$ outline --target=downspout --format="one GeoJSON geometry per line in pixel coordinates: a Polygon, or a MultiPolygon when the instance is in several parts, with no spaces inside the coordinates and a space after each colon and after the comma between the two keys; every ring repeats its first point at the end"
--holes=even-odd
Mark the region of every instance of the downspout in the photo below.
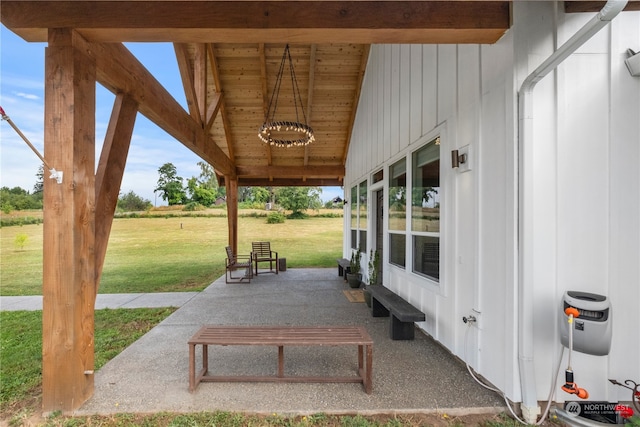
{"type": "Polygon", "coordinates": [[[596,15],[540,65],[524,80],[518,93],[518,111],[519,189],[519,229],[518,318],[518,343],[520,379],[522,398],[521,408],[524,421],[534,425],[540,412],[537,399],[533,358],[533,282],[532,278],[533,268],[533,222],[531,216],[533,205],[533,173],[532,169],[533,155],[533,91],[537,83],[553,70],[621,12],[629,0],[609,0],[597,15],[596,15]]]}

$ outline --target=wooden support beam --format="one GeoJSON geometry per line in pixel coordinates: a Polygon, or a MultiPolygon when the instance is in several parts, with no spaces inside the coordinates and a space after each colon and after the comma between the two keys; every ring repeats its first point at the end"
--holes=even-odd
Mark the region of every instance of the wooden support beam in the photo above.
{"type": "Polygon", "coordinates": [[[122,92],[126,93],[139,104],[138,111],[160,127],[212,166],[222,174],[235,174],[235,167],[227,156],[205,131],[201,123],[192,118],[169,93],[137,59],[122,44],[98,44],[85,42],[81,49],[95,60],[97,68],[97,78],[100,83],[115,94],[122,92]]]}
{"type": "MultiPolygon", "coordinates": [[[[219,109],[221,116],[225,133],[226,140],[229,157],[231,163],[235,163],[235,159],[233,147],[234,146],[230,130],[231,127],[229,121],[225,108],[225,104],[224,97],[221,97],[219,109]]],[[[223,93],[222,85],[215,53],[215,48],[213,44],[207,44],[207,55],[209,59],[212,74],[216,91],[222,95],[223,93]]],[[[224,175],[226,172],[216,168],[220,174],[224,175]]]]}
{"type": "Polygon", "coordinates": [[[190,117],[167,91],[124,46],[119,44],[93,44],[79,39],[79,48],[94,60],[97,66],[97,80],[115,94],[122,92],[129,94],[139,105],[139,111],[211,165],[221,174],[235,174],[235,167],[226,155],[211,138],[200,121],[190,117]]]}
{"type": "MultiPolygon", "coordinates": [[[[238,186],[248,187],[252,186],[269,187],[279,187],[302,186],[317,187],[340,186],[344,185],[343,179],[339,178],[306,178],[304,181],[299,178],[276,178],[246,177],[237,179],[238,186]]],[[[220,185],[225,185],[226,180],[222,179],[220,181],[220,185]]]]}
{"type": "Polygon", "coordinates": [[[220,110],[223,103],[222,93],[216,92],[211,95],[211,99],[206,113],[205,130],[208,134],[220,110]]]}
{"type": "Polygon", "coordinates": [[[282,166],[238,166],[236,170],[238,177],[246,178],[250,177],[253,178],[260,177],[265,178],[271,176],[286,177],[288,178],[305,176],[310,177],[324,177],[329,176],[344,177],[345,173],[345,166],[325,166],[315,165],[313,166],[292,166],[288,167],[282,166]]]}
{"type": "Polygon", "coordinates": [[[243,1],[175,1],[168,0],[118,1],[2,0],[2,23],[30,41],[41,41],[43,27],[73,27],[90,40],[103,42],[154,41],[225,43],[280,43],[291,41],[298,43],[342,43],[346,42],[362,44],[381,43],[495,43],[510,26],[510,1],[462,1],[366,0],[243,1]]]}
{"type": "Polygon", "coordinates": [[[79,46],[82,41],[77,33],[69,29],[50,30],[45,62],[45,111],[44,156],[56,169],[64,173],[61,185],[54,180],[44,180],[43,276],[42,403],[45,414],[55,411],[70,412],[81,406],[92,394],[94,387],[94,311],[96,286],[95,267],[95,103],[96,67],[94,61],[79,46]]]}
{"type": "Polygon", "coordinates": [[[207,98],[207,54],[206,45],[202,43],[195,44],[193,72],[193,78],[194,90],[198,107],[200,114],[200,119],[201,123],[206,123],[207,119],[206,112],[207,114],[207,108],[206,104],[207,98]]]}
{"type": "Polygon", "coordinates": [[[233,249],[233,253],[237,253],[238,215],[238,183],[237,179],[225,175],[226,198],[229,240],[229,245],[233,249]]]}
{"type": "Polygon", "coordinates": [[[111,228],[119,194],[132,134],[137,113],[138,102],[121,93],[116,96],[110,121],[108,126],[96,175],[96,217],[95,234],[96,294],[98,289],[111,228]]]}
{"type": "MultiPolygon", "coordinates": [[[[564,4],[566,13],[596,12],[599,12],[603,8],[607,1],[565,1],[564,4]]],[[[624,9],[624,11],[640,11],[640,0],[630,0],[627,4],[624,9]]]]}
{"type": "Polygon", "coordinates": [[[174,48],[182,82],[189,111],[191,117],[202,125],[202,119],[200,105],[194,81],[194,71],[190,62],[188,50],[188,45],[183,43],[174,43],[174,48]]]}

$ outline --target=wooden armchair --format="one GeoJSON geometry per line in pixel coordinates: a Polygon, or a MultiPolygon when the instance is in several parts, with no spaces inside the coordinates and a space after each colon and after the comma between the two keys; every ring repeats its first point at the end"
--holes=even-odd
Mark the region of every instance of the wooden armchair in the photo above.
{"type": "Polygon", "coordinates": [[[237,283],[245,281],[250,282],[253,276],[252,267],[252,255],[235,255],[231,247],[227,245],[226,249],[227,257],[225,263],[225,279],[226,283],[237,283]],[[244,270],[243,276],[237,277],[233,277],[233,272],[238,270],[244,270]]]}
{"type": "Polygon", "coordinates": [[[263,262],[269,262],[269,272],[274,272],[278,275],[278,253],[270,249],[270,242],[252,242],[252,253],[253,261],[255,265],[255,275],[258,275],[258,263],[263,262]],[[275,270],[274,267],[274,261],[275,263],[275,270]]]}

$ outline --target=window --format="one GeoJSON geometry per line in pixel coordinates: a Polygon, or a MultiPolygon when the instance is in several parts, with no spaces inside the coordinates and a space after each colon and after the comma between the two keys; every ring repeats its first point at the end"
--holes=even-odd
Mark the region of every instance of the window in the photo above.
{"type": "Polygon", "coordinates": [[[355,250],[359,248],[364,251],[366,250],[367,211],[368,207],[367,198],[367,182],[365,181],[351,188],[351,200],[350,217],[351,223],[350,227],[351,231],[351,248],[355,250]]]}
{"type": "Polygon", "coordinates": [[[359,248],[364,252],[366,252],[367,239],[367,216],[368,202],[367,181],[364,181],[359,184],[359,195],[358,199],[359,211],[359,248]]]}
{"type": "Polygon", "coordinates": [[[406,180],[406,159],[402,159],[391,166],[389,170],[389,204],[388,211],[389,247],[389,263],[399,266],[405,267],[406,263],[406,180]]]}
{"type": "Polygon", "coordinates": [[[351,193],[350,202],[351,200],[350,209],[350,217],[351,223],[350,227],[351,231],[351,248],[356,250],[357,246],[358,214],[357,208],[358,204],[357,202],[358,198],[358,187],[354,185],[351,189],[351,193]]]}
{"type": "Polygon", "coordinates": [[[373,174],[372,177],[372,184],[375,184],[383,180],[384,178],[384,170],[382,169],[373,174]]]}
{"type": "Polygon", "coordinates": [[[413,258],[413,271],[439,282],[440,215],[440,150],[439,139],[435,139],[417,151],[412,154],[412,180],[411,223],[413,258]]]}

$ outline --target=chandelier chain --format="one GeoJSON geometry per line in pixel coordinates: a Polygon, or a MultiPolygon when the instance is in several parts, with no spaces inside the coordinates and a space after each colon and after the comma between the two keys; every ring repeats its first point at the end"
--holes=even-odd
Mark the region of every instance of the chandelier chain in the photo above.
{"type": "Polygon", "coordinates": [[[259,131],[258,136],[262,141],[273,146],[280,147],[284,147],[303,146],[307,145],[315,140],[312,128],[308,125],[303,103],[293,64],[293,62],[288,43],[283,53],[273,92],[270,99],[268,109],[265,115],[265,120],[259,131]],[[291,80],[293,99],[293,105],[295,109],[295,122],[290,120],[276,120],[275,116],[278,105],[285,63],[288,59],[289,65],[289,72],[291,80]],[[302,134],[299,138],[295,139],[286,137],[292,133],[302,134]],[[300,121],[300,117],[298,109],[298,104],[302,112],[303,122],[300,121]],[[279,134],[280,136],[273,136],[279,134]]]}

